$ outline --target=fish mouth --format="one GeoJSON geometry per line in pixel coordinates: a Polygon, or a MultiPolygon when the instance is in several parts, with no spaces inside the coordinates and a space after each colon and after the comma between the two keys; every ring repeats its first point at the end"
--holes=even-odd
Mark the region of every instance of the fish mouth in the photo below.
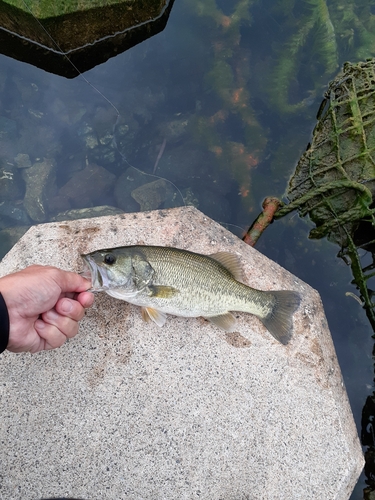
{"type": "Polygon", "coordinates": [[[106,269],[100,268],[92,258],[88,255],[81,255],[84,262],[84,267],[83,271],[79,273],[86,279],[90,280],[92,284],[91,288],[87,291],[102,291],[108,289],[108,278],[107,274],[106,269]]]}

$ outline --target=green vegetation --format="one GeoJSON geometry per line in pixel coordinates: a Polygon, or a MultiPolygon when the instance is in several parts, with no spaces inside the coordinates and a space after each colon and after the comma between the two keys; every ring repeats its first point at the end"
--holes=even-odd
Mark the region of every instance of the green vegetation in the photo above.
{"type": "Polygon", "coordinates": [[[329,86],[326,96],[326,100],[321,107],[311,143],[300,159],[289,184],[287,193],[290,203],[279,210],[275,216],[279,218],[297,208],[301,216],[308,215],[316,226],[310,233],[310,238],[321,238],[326,237],[341,247],[340,255],[350,264],[356,284],[369,319],[375,331],[375,302],[373,292],[368,289],[368,281],[375,276],[373,264],[362,266],[360,250],[364,249],[372,253],[373,263],[375,254],[375,210],[374,206],[375,188],[375,95],[374,91],[375,73],[375,59],[356,64],[345,63],[343,70],[329,86]]]}
{"type": "Polygon", "coordinates": [[[211,62],[204,77],[207,92],[215,94],[216,109],[206,114],[204,109],[196,116],[192,129],[196,141],[203,145],[215,155],[219,168],[226,171],[230,170],[232,177],[237,181],[245,210],[249,210],[253,204],[251,177],[251,169],[258,164],[263,154],[267,141],[265,133],[257,119],[251,103],[251,96],[249,92],[251,74],[249,53],[240,46],[241,34],[240,30],[244,23],[251,24],[250,9],[255,0],[240,0],[231,4],[231,14],[225,14],[218,6],[215,0],[203,0],[199,2],[195,0],[187,0],[192,11],[199,16],[210,34],[212,45],[211,62]],[[227,139],[225,124],[229,121],[237,121],[243,130],[242,139],[236,142],[227,139]]]}
{"type": "Polygon", "coordinates": [[[276,50],[277,62],[270,75],[268,93],[272,105],[282,113],[291,113],[301,111],[309,105],[312,97],[319,96],[322,83],[335,74],[341,61],[349,60],[356,62],[375,55],[375,40],[373,35],[375,27],[375,16],[371,13],[369,1],[337,0],[328,1],[324,0],[279,0],[276,5],[270,6],[270,14],[282,17],[282,23],[287,27],[286,32],[291,33],[276,50]],[[290,92],[291,84],[296,78],[309,79],[311,83],[310,95],[295,103],[290,98],[290,92]]]}
{"type": "MultiPolygon", "coordinates": [[[[32,13],[36,17],[40,19],[59,16],[74,12],[88,10],[97,7],[102,7],[120,3],[124,3],[124,0],[60,0],[56,2],[51,2],[51,0],[2,0],[3,2],[18,8],[28,13],[32,13]]],[[[133,3],[134,0],[125,0],[125,3],[133,3]]]]}

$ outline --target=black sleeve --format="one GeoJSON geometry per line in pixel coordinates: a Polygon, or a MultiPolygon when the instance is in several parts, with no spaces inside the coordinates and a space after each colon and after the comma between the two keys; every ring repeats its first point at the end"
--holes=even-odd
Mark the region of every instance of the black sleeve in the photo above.
{"type": "Polygon", "coordinates": [[[9,319],[8,310],[4,298],[0,292],[0,353],[2,353],[6,348],[8,344],[9,336],[9,319]]]}

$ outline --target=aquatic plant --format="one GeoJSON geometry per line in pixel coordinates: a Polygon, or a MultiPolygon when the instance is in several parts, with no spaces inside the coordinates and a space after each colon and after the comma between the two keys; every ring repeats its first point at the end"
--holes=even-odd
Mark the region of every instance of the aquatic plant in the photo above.
{"type": "Polygon", "coordinates": [[[300,111],[310,105],[316,96],[320,97],[321,90],[328,78],[333,76],[337,70],[340,62],[350,59],[354,62],[370,57],[375,54],[375,40],[373,35],[375,26],[375,16],[371,13],[369,1],[356,2],[352,0],[305,0],[297,2],[293,0],[281,0],[269,10],[275,15],[281,17],[281,25],[288,27],[287,31],[292,32],[275,52],[276,65],[271,71],[270,85],[267,90],[272,105],[281,113],[291,113],[300,111]],[[294,102],[290,99],[291,82],[296,79],[310,79],[310,90],[305,96],[294,102]]]}
{"type": "Polygon", "coordinates": [[[232,177],[239,183],[239,194],[248,210],[251,206],[251,181],[250,172],[251,168],[258,164],[267,142],[266,134],[259,123],[250,102],[249,82],[251,75],[249,50],[241,47],[240,42],[241,36],[240,29],[243,23],[251,23],[250,8],[255,0],[240,0],[230,5],[231,14],[224,13],[214,0],[196,2],[192,0],[186,0],[195,14],[202,18],[211,39],[211,62],[204,77],[205,86],[210,96],[214,95],[215,108],[214,112],[206,113],[204,103],[194,119],[192,127],[194,138],[215,154],[219,168],[231,171],[232,177]],[[238,124],[239,133],[235,140],[231,140],[227,122],[238,124]]]}

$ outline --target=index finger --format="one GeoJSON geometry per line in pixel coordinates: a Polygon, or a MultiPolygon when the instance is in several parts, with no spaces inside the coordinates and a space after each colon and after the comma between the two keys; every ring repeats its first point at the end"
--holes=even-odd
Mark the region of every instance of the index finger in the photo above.
{"type": "Polygon", "coordinates": [[[65,297],[71,299],[78,301],[84,308],[89,308],[93,304],[94,300],[95,297],[93,293],[89,291],[84,291],[82,292],[71,292],[61,293],[60,298],[60,299],[65,297]]]}

